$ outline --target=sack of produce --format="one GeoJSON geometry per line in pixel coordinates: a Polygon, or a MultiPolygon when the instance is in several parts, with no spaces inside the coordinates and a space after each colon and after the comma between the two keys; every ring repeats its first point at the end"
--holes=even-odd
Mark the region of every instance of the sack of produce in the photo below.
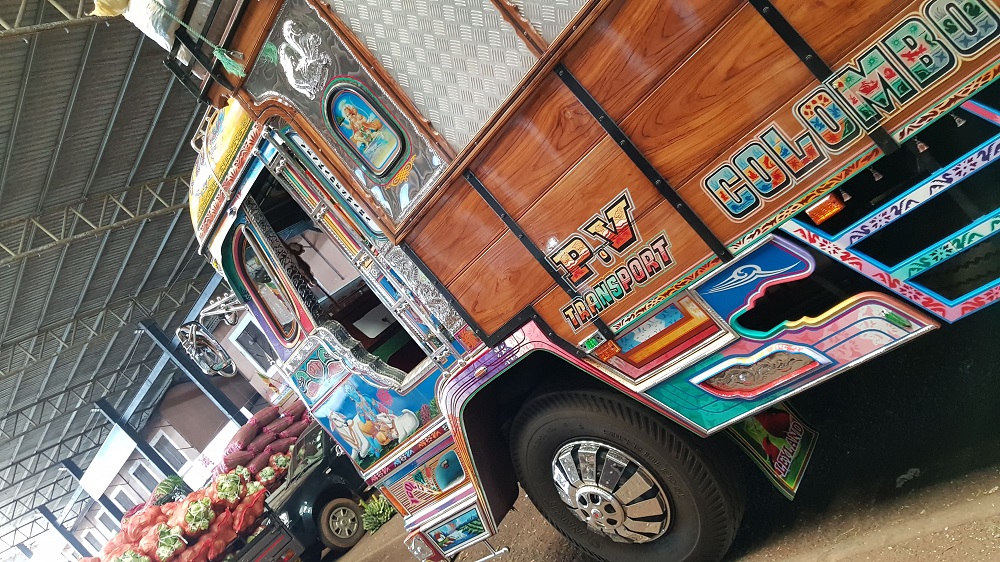
{"type": "Polygon", "coordinates": [[[223,456],[223,465],[227,472],[232,470],[238,466],[247,464],[256,454],[245,450],[235,452],[227,454],[223,456]]]}
{"type": "Polygon", "coordinates": [[[205,533],[216,515],[211,505],[211,499],[204,497],[195,501],[185,500],[180,509],[183,513],[183,520],[180,525],[185,536],[189,538],[195,538],[205,533]]]}
{"type": "Polygon", "coordinates": [[[225,454],[229,454],[245,450],[246,446],[254,439],[259,432],[258,425],[247,423],[238,430],[230,441],[225,450],[225,454]]]}
{"type": "Polygon", "coordinates": [[[221,513],[216,519],[210,527],[209,532],[201,539],[207,541],[211,544],[208,551],[208,559],[212,561],[220,559],[230,544],[236,539],[237,535],[234,526],[234,514],[228,510],[221,513]]]}
{"type": "Polygon", "coordinates": [[[202,539],[193,544],[191,544],[177,557],[175,562],[208,562],[208,552],[211,547],[211,543],[202,539]]]}
{"type": "Polygon", "coordinates": [[[246,467],[241,465],[234,468],[231,472],[240,476],[244,484],[248,484],[254,480],[253,476],[250,472],[246,467]]]}
{"type": "Polygon", "coordinates": [[[132,549],[128,549],[121,554],[111,559],[114,562],[152,562],[150,558],[132,549]]]}
{"type": "Polygon", "coordinates": [[[243,533],[251,530],[253,526],[264,511],[264,502],[266,490],[260,489],[251,494],[247,495],[234,512],[234,527],[237,533],[243,533]]]}
{"type": "Polygon", "coordinates": [[[294,423],[291,418],[283,417],[278,418],[263,428],[263,432],[277,435],[294,423]]]}
{"type": "Polygon", "coordinates": [[[292,424],[287,428],[279,433],[279,438],[298,437],[311,424],[311,420],[303,419],[292,424]]]}
{"type": "Polygon", "coordinates": [[[235,508],[246,493],[246,488],[240,475],[232,472],[216,476],[209,490],[208,495],[213,506],[218,510],[235,508]]]}
{"type": "Polygon", "coordinates": [[[136,541],[132,541],[123,533],[119,533],[110,539],[102,549],[100,554],[103,559],[108,560],[118,556],[128,549],[133,547],[136,541]]]}
{"type": "Polygon", "coordinates": [[[127,523],[123,525],[120,535],[124,535],[128,541],[134,542],[138,542],[143,535],[152,527],[158,523],[167,521],[162,512],[162,506],[152,506],[148,506],[135,513],[127,523]]]}
{"type": "Polygon", "coordinates": [[[291,456],[287,454],[276,453],[269,458],[269,465],[277,474],[279,478],[287,472],[290,464],[291,456]]]}
{"type": "Polygon", "coordinates": [[[268,406],[259,411],[248,421],[248,425],[254,425],[258,428],[261,428],[273,422],[279,415],[279,408],[276,406],[268,406]]]}
{"type": "Polygon", "coordinates": [[[168,502],[183,500],[186,496],[192,492],[191,488],[186,484],[180,476],[172,475],[167,477],[156,486],[146,504],[147,506],[156,505],[162,505],[168,502]]]}
{"type": "Polygon", "coordinates": [[[177,527],[169,527],[161,523],[158,527],[158,542],[152,558],[157,562],[172,562],[186,547],[186,543],[183,541],[181,528],[177,527]]]}
{"type": "Polygon", "coordinates": [[[261,433],[248,445],[246,450],[254,455],[261,453],[267,445],[273,442],[278,437],[274,434],[270,433],[261,433]]]}
{"type": "Polygon", "coordinates": [[[297,420],[306,412],[306,405],[300,400],[296,399],[286,406],[281,415],[290,419],[297,420]]]}
{"type": "Polygon", "coordinates": [[[247,466],[247,468],[251,474],[255,477],[264,467],[268,466],[269,461],[272,453],[266,452],[260,452],[247,466]]]}
{"type": "Polygon", "coordinates": [[[260,470],[257,476],[257,481],[261,483],[263,486],[268,487],[272,486],[278,478],[278,473],[268,465],[260,470]]]}
{"type": "Polygon", "coordinates": [[[123,526],[138,512],[145,508],[147,506],[144,504],[138,504],[125,512],[120,522],[121,526],[123,526]]]}
{"type": "Polygon", "coordinates": [[[272,454],[279,453],[283,454],[287,453],[292,445],[297,441],[297,437],[288,437],[271,442],[264,450],[272,454]]]}

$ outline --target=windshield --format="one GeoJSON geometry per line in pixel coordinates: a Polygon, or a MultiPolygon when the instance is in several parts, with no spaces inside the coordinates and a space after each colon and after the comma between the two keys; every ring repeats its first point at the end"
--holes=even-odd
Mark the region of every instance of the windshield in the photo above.
{"type": "Polygon", "coordinates": [[[314,423],[302,435],[292,448],[292,460],[289,472],[290,478],[294,478],[310,467],[315,463],[324,457],[324,450],[323,446],[324,436],[322,428],[314,423]]]}

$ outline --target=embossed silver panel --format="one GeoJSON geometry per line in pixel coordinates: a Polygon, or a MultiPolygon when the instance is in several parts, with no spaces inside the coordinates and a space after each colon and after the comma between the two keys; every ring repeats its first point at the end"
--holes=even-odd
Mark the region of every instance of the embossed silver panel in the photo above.
{"type": "Polygon", "coordinates": [[[396,271],[407,286],[416,295],[419,300],[453,335],[466,325],[459,315],[414,263],[398,246],[393,246],[385,255],[386,262],[396,271]]]}
{"type": "Polygon", "coordinates": [[[441,156],[417,130],[350,52],[336,33],[305,0],[285,0],[263,49],[248,76],[245,88],[257,102],[278,99],[291,106],[311,121],[345,164],[354,171],[354,178],[394,223],[399,224],[414,209],[446,166],[441,156]],[[347,76],[356,80],[373,94],[406,136],[413,161],[412,170],[402,183],[392,185],[389,178],[378,182],[361,169],[350,152],[340,144],[327,124],[324,91],[333,77],[347,76]]]}
{"type": "Polygon", "coordinates": [[[493,113],[536,60],[489,0],[326,0],[343,22],[350,27],[409,96],[420,111],[455,149],[462,149],[493,113]]]}
{"type": "Polygon", "coordinates": [[[587,0],[510,0],[510,4],[515,5],[524,17],[529,21],[535,29],[549,44],[559,35],[572,19],[587,2],[587,0]]]}

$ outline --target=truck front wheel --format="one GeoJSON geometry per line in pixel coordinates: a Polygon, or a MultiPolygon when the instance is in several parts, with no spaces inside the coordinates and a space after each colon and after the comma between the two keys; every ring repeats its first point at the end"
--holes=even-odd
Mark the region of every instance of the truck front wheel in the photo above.
{"type": "Polygon", "coordinates": [[[680,434],[653,413],[610,392],[568,391],[539,396],[525,405],[515,419],[511,436],[511,454],[520,482],[539,511],[565,537],[600,560],[640,562],[687,562],[720,560],[735,536],[743,511],[743,495],[738,481],[696,437],[680,434]]]}
{"type": "Polygon", "coordinates": [[[347,498],[336,498],[325,505],[320,515],[319,527],[321,540],[327,547],[336,552],[343,552],[352,548],[361,538],[365,532],[362,523],[362,512],[360,506],[352,500],[347,498]]]}

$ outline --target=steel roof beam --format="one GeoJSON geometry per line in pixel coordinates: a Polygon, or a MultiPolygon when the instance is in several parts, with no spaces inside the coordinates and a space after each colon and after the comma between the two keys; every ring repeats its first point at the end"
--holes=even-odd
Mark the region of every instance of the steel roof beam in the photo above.
{"type": "Polygon", "coordinates": [[[130,82],[146,36],[140,34],[135,47],[127,70],[103,135],[102,140],[84,188],[83,193],[85,197],[89,194],[94,178],[95,178],[108,142],[122,105],[126,91],[130,82]]]}
{"type": "MultiPolygon", "coordinates": [[[[2,199],[4,187],[6,182],[13,153],[9,148],[13,146],[20,120],[31,71],[37,47],[37,36],[33,35],[29,41],[29,46],[22,73],[22,79],[16,103],[7,143],[8,149],[3,165],[0,169],[0,199],[2,199]]],[[[40,6],[37,15],[35,25],[42,24],[43,18],[44,6],[40,6]]],[[[4,32],[8,31],[8,25],[4,24],[4,32]]]]}
{"type": "Polygon", "coordinates": [[[144,222],[149,219],[179,211],[187,207],[187,186],[185,178],[181,175],[171,177],[127,188],[122,191],[102,196],[100,207],[85,202],[69,205],[44,214],[0,223],[0,240],[7,240],[7,244],[0,241],[0,266],[8,265],[79,240],[144,222]],[[81,230],[74,228],[77,220],[82,220],[88,228],[81,230]],[[120,211],[129,216],[121,220],[117,219],[120,211]],[[34,238],[38,233],[42,243],[35,244],[34,238]],[[19,233],[19,242],[9,242],[19,233]],[[106,218],[109,209],[114,209],[110,218],[106,218]]]}
{"type": "MultiPolygon", "coordinates": [[[[139,371],[143,368],[152,369],[158,361],[148,360],[142,363],[134,364],[98,375],[94,378],[47,397],[39,399],[39,402],[10,412],[0,420],[0,424],[7,426],[7,420],[14,420],[11,424],[15,429],[24,424],[24,428],[14,432],[1,432],[0,436],[8,440],[18,439],[27,433],[44,425],[50,425],[72,414],[77,413],[100,397],[108,394],[131,391],[137,387],[142,386],[143,382],[135,382],[139,376],[129,377],[127,372],[134,367],[139,371]],[[51,407],[52,415],[46,419],[36,419],[33,412],[25,415],[25,410],[34,409],[39,405],[51,407]],[[120,385],[123,378],[129,382],[124,386],[120,385]],[[67,400],[58,400],[66,395],[67,400]]],[[[72,424],[72,420],[62,427],[69,428],[72,424]]],[[[5,481],[0,475],[0,488],[5,481]]]]}
{"type": "Polygon", "coordinates": [[[184,284],[148,291],[137,296],[118,300],[102,309],[89,311],[69,320],[11,342],[0,350],[0,378],[20,373],[34,364],[83,345],[92,338],[122,330],[142,318],[173,311],[184,306],[194,294],[200,294],[200,289],[211,279],[206,275],[184,284]],[[62,339],[57,334],[67,326],[71,326],[70,336],[62,339]]]}

